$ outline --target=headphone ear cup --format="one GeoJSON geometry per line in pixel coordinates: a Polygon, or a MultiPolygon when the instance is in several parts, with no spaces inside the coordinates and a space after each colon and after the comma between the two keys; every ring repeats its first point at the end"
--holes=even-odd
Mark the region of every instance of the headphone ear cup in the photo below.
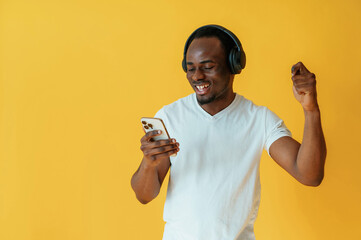
{"type": "Polygon", "coordinates": [[[229,54],[229,63],[230,69],[232,74],[239,74],[242,69],[241,64],[241,51],[240,53],[236,47],[232,49],[231,50],[229,54]]]}
{"type": "Polygon", "coordinates": [[[185,73],[186,71],[187,73],[187,67],[185,58],[183,58],[182,63],[182,67],[185,73]]]}
{"type": "Polygon", "coordinates": [[[240,70],[244,69],[246,64],[246,56],[244,51],[241,51],[240,54],[240,65],[241,69],[240,70]]]}

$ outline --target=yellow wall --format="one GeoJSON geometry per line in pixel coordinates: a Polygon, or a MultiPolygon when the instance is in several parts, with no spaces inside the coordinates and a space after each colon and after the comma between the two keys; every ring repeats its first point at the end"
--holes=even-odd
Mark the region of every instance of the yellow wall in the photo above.
{"type": "Polygon", "coordinates": [[[296,139],[302,140],[303,112],[291,93],[290,66],[300,60],[317,75],[319,100],[328,150],[325,180],[319,188],[304,187],[294,180],[265,154],[262,159],[261,175],[262,195],[259,217],[255,226],[257,239],[286,240],[361,239],[360,122],[361,118],[360,97],[361,83],[360,70],[361,48],[361,3],[357,0],[338,1],[334,0],[216,1],[137,1],[1,0],[0,5],[0,240],[64,240],[161,239],[163,229],[162,210],[166,192],[164,187],[158,199],[144,206],[137,202],[130,187],[130,178],[138,166],[141,158],[139,139],[142,135],[140,120],[141,116],[152,116],[162,106],[191,93],[180,64],[185,40],[194,29],[204,24],[215,23],[228,27],[241,39],[248,58],[247,67],[241,75],[236,77],[235,90],[260,105],[266,105],[284,119],[296,139]]]}

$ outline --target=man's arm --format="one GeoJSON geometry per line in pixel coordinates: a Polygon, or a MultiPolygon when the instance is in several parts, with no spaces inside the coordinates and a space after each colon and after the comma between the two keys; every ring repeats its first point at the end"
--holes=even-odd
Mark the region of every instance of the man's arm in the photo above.
{"type": "Polygon", "coordinates": [[[137,198],[141,203],[145,204],[149,202],[155,198],[159,193],[161,186],[170,166],[170,161],[169,157],[173,154],[179,152],[179,144],[173,139],[154,141],[151,138],[161,134],[157,131],[152,131],[147,133],[142,137],[141,142],[141,149],[144,155],[141,163],[138,169],[134,174],[131,180],[131,185],[133,189],[136,194],[137,198]]]}
{"type": "Polygon", "coordinates": [[[324,169],[326,154],[326,145],[321,125],[320,112],[317,101],[316,84],[315,75],[307,70],[307,68],[300,62],[295,65],[292,68],[293,91],[296,98],[301,104],[303,108],[305,116],[305,121],[302,145],[290,137],[283,137],[275,141],[270,147],[269,151],[272,158],[283,168],[301,183],[311,186],[317,186],[322,182],[324,174],[324,169]]]}

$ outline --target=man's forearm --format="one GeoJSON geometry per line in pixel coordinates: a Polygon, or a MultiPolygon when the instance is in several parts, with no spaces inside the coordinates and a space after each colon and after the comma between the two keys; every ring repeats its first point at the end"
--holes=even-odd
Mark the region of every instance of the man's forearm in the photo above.
{"type": "Polygon", "coordinates": [[[307,185],[318,186],[322,181],[324,174],[324,167],[326,155],[326,146],[321,124],[320,113],[319,109],[312,111],[305,111],[305,120],[304,133],[302,143],[299,150],[296,163],[299,171],[300,176],[302,176],[302,182],[307,185]]]}
{"type": "Polygon", "coordinates": [[[161,184],[160,185],[159,178],[157,168],[153,166],[146,166],[146,163],[145,165],[143,160],[140,166],[133,176],[131,180],[131,185],[133,189],[136,194],[137,198],[141,203],[145,204],[149,202],[155,198],[158,194],[159,193],[161,184]]]}

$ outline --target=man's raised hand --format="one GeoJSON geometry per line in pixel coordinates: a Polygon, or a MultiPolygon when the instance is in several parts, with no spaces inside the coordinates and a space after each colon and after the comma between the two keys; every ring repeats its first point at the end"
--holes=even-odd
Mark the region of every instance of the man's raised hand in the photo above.
{"type": "Polygon", "coordinates": [[[293,92],[296,99],[300,102],[302,106],[305,111],[313,111],[318,110],[317,96],[316,87],[316,79],[315,74],[311,73],[304,65],[302,62],[298,62],[297,64],[293,65],[291,71],[292,75],[293,87],[293,92]]]}

